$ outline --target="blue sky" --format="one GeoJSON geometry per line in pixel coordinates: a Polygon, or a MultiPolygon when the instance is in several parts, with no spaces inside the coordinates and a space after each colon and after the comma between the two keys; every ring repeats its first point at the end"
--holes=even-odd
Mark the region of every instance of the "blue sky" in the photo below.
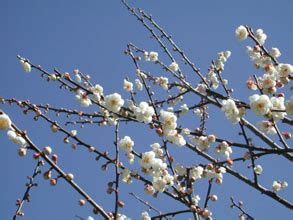
{"type": "MultiPolygon", "coordinates": [[[[135,18],[131,16],[118,0],[59,1],[55,0],[47,1],[29,0],[25,1],[1,0],[0,17],[1,34],[0,39],[1,81],[0,96],[30,100],[34,103],[50,103],[54,106],[80,108],[71,93],[59,89],[57,85],[41,79],[36,71],[29,74],[24,73],[16,57],[17,53],[53,72],[54,66],[61,71],[71,72],[76,68],[92,76],[92,81],[103,85],[106,94],[117,92],[122,93],[126,98],[127,94],[123,92],[122,83],[125,76],[133,80],[135,70],[129,58],[123,54],[129,41],[145,49],[158,51],[163,56],[158,44],[151,39],[149,34],[135,18]]],[[[235,38],[234,29],[241,24],[247,24],[255,29],[262,28],[268,36],[267,47],[277,47],[282,51],[281,62],[288,63],[293,62],[292,1],[286,0],[275,1],[269,0],[263,1],[207,1],[144,0],[140,1],[128,1],[131,5],[143,8],[153,16],[173,37],[195,63],[205,73],[212,59],[216,58],[218,51],[231,50],[232,54],[226,65],[225,75],[235,90],[235,96],[246,101],[251,93],[245,89],[245,81],[252,73],[261,74],[254,69],[245,52],[245,45],[253,45],[249,41],[239,43],[235,38]]],[[[18,108],[0,105],[20,127],[27,130],[37,145],[42,146],[50,145],[60,157],[60,166],[67,170],[75,173],[77,182],[108,210],[112,209],[113,196],[105,195],[106,183],[114,177],[100,172],[101,162],[96,162],[95,157],[84,150],[72,151],[69,146],[62,143],[62,135],[50,134],[48,125],[42,121],[34,122],[31,115],[24,116],[18,108]]],[[[75,214],[86,217],[91,214],[91,208],[87,206],[80,208],[77,204],[80,196],[61,181],[56,187],[52,187],[39,177],[39,187],[31,192],[32,200],[30,204],[26,204],[24,209],[25,215],[24,219],[40,219],[45,220],[58,219],[74,219],[75,214]]],[[[237,219],[237,211],[229,209],[229,196],[233,195],[236,199],[243,200],[249,213],[259,219],[290,219],[290,211],[247,186],[226,175],[223,186],[214,186],[215,193],[219,195],[219,201],[210,205],[216,219],[237,219]]],[[[17,146],[7,141],[6,134],[2,132],[0,136],[0,170],[2,177],[0,183],[0,219],[11,219],[16,208],[14,204],[17,198],[22,196],[27,175],[31,174],[35,163],[30,156],[21,159],[17,155],[17,146]]],[[[290,163],[280,158],[269,157],[259,162],[264,166],[264,174],[259,178],[268,188],[274,179],[286,180],[291,184],[293,179],[289,174],[290,163]]],[[[92,125],[80,131],[81,137],[101,148],[111,148],[114,140],[114,127],[102,128],[92,125]]],[[[149,150],[149,145],[159,139],[152,133],[146,133],[146,126],[122,126],[121,127],[121,136],[128,135],[132,136],[139,151],[149,150]]],[[[120,211],[135,219],[146,209],[126,193],[134,192],[143,197],[142,184],[138,183],[132,187],[122,186],[122,193],[126,206],[120,211]]],[[[214,119],[207,125],[211,126],[211,132],[216,132],[228,138],[237,136],[238,127],[232,127],[221,113],[216,113],[212,110],[214,119]]],[[[180,209],[178,205],[162,195],[156,200],[146,196],[144,198],[152,202],[163,212],[180,209]]],[[[171,153],[178,155],[178,161],[189,164],[204,162],[197,157],[186,159],[187,150],[178,151],[175,146],[171,153]]],[[[200,181],[197,186],[203,198],[206,188],[206,181],[200,181]]],[[[279,193],[289,199],[293,197],[293,191],[289,188],[279,193]]],[[[159,68],[149,66],[150,70],[162,74],[159,68]]],[[[189,77],[195,82],[193,75],[186,69],[189,77]]],[[[184,120],[191,125],[196,121],[184,120]]],[[[87,111],[96,111],[94,106],[87,111]]],[[[184,216],[177,219],[188,219],[184,216]]],[[[241,164],[245,167],[249,164],[241,164]]]]}

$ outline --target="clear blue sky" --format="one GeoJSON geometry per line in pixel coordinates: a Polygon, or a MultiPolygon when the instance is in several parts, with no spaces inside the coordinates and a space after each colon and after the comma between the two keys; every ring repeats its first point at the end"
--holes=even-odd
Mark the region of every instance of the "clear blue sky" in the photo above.
{"type": "MultiPolygon", "coordinates": [[[[59,1],[55,0],[48,1],[30,0],[25,1],[9,0],[1,0],[0,15],[0,49],[1,77],[0,96],[28,99],[35,103],[50,103],[56,106],[79,108],[72,94],[59,89],[56,84],[48,83],[41,79],[36,71],[25,75],[16,57],[17,53],[25,57],[51,71],[56,67],[63,71],[72,72],[76,67],[83,72],[91,74],[93,82],[103,85],[106,94],[117,92],[123,93],[122,82],[126,75],[134,80],[134,68],[129,58],[123,54],[128,42],[132,42],[141,47],[150,50],[157,50],[162,55],[157,43],[149,38],[149,33],[131,16],[118,0],[59,1]]],[[[247,24],[254,28],[263,28],[268,37],[266,44],[269,47],[277,47],[282,51],[281,62],[293,62],[293,47],[292,14],[293,2],[289,0],[235,1],[207,1],[143,0],[141,1],[128,1],[131,5],[144,8],[148,12],[168,31],[196,64],[205,72],[211,60],[215,58],[218,51],[231,50],[233,54],[226,66],[225,76],[236,89],[235,95],[246,101],[250,93],[245,88],[245,81],[249,75],[256,72],[245,52],[245,46],[252,42],[239,43],[235,38],[233,30],[241,24],[247,24]]],[[[34,142],[40,146],[50,145],[60,156],[60,164],[66,171],[74,172],[77,182],[108,210],[112,209],[113,196],[105,195],[106,183],[115,177],[100,172],[101,162],[95,162],[95,157],[84,150],[73,152],[70,147],[62,143],[62,136],[49,133],[49,127],[43,122],[33,122],[31,115],[25,117],[18,108],[0,105],[22,129],[27,129],[34,142]]],[[[24,207],[25,219],[36,220],[72,220],[76,214],[85,217],[91,214],[91,208],[87,206],[80,208],[77,202],[80,197],[62,180],[56,187],[52,187],[39,177],[39,187],[31,192],[32,201],[24,207]]],[[[214,193],[219,196],[219,201],[210,207],[216,219],[236,219],[238,211],[229,209],[229,197],[234,195],[235,199],[243,200],[249,213],[259,219],[290,219],[292,212],[251,188],[226,175],[222,186],[214,186],[214,193]]],[[[17,147],[8,141],[3,131],[0,135],[0,171],[2,175],[0,183],[0,220],[11,219],[16,208],[15,201],[24,193],[26,176],[31,174],[35,163],[30,156],[21,159],[17,155],[17,147]]],[[[268,188],[275,179],[286,180],[293,185],[289,162],[269,157],[261,162],[264,168],[264,172],[260,179],[268,188]]],[[[112,128],[99,128],[94,125],[79,132],[81,137],[101,148],[113,148],[114,133],[112,128]]],[[[121,136],[131,135],[136,143],[137,151],[147,151],[152,143],[159,139],[152,134],[144,133],[146,126],[121,126],[121,136]]],[[[142,183],[136,183],[130,188],[122,186],[122,197],[127,205],[120,211],[135,220],[145,208],[126,193],[134,192],[143,197],[142,183]]],[[[217,118],[209,124],[214,132],[220,129],[219,133],[228,137],[237,137],[237,130],[232,127],[222,114],[214,114],[217,118]]],[[[157,200],[144,196],[163,212],[180,209],[177,204],[160,195],[157,200]]],[[[195,156],[186,162],[185,156],[189,151],[184,149],[178,156],[178,162],[195,164],[203,161],[195,156]]],[[[200,180],[198,188],[204,190],[198,193],[204,198],[207,182],[200,180]]],[[[289,199],[293,197],[292,187],[279,193],[289,199]]],[[[174,146],[171,153],[178,153],[174,146]]],[[[184,216],[176,219],[188,219],[184,216]]],[[[249,164],[241,164],[245,167],[249,164]]]]}

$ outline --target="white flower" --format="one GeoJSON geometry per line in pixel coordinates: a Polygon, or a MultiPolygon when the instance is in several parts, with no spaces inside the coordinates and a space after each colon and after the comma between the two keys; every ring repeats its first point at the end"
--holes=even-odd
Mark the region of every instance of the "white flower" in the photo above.
{"type": "Polygon", "coordinates": [[[238,40],[241,41],[247,39],[248,35],[248,31],[247,31],[246,27],[245,27],[242,25],[240,26],[235,30],[235,34],[238,40]]]}
{"type": "Polygon", "coordinates": [[[88,216],[87,220],[94,220],[94,218],[90,216],[88,216]]]}
{"type": "Polygon", "coordinates": [[[190,171],[190,177],[194,179],[194,180],[199,179],[200,179],[202,175],[204,170],[203,167],[199,166],[195,167],[193,167],[190,171]]]}
{"type": "Polygon", "coordinates": [[[132,220],[129,218],[125,215],[118,213],[118,216],[116,220],[132,220]]]}
{"type": "Polygon", "coordinates": [[[264,44],[266,39],[267,39],[267,35],[264,33],[262,29],[257,29],[255,33],[255,36],[261,45],[263,45],[264,44]]]}
{"type": "Polygon", "coordinates": [[[0,112],[0,130],[5,130],[10,128],[12,123],[8,115],[4,114],[5,113],[0,112]]]}
{"type": "Polygon", "coordinates": [[[116,93],[108,95],[105,98],[105,105],[107,109],[115,113],[119,112],[121,108],[124,104],[124,100],[122,99],[120,94],[116,93]]]}
{"type": "Polygon", "coordinates": [[[139,79],[135,79],[135,84],[138,90],[141,91],[143,90],[143,85],[139,79]]]}
{"type": "Polygon", "coordinates": [[[168,90],[168,85],[169,81],[168,83],[168,78],[164,77],[157,77],[155,82],[159,85],[165,90],[168,90]]]}
{"type": "Polygon", "coordinates": [[[178,71],[179,67],[179,66],[176,62],[172,62],[169,66],[169,70],[170,69],[175,72],[178,71]]]}
{"type": "Polygon", "coordinates": [[[292,95],[288,101],[286,101],[285,108],[286,106],[286,111],[288,115],[293,115],[293,97],[292,95]]]}
{"type": "Polygon", "coordinates": [[[285,77],[289,76],[289,74],[293,72],[293,68],[291,64],[284,64],[282,63],[278,65],[277,68],[277,69],[279,73],[280,77],[285,77]]]}
{"type": "Polygon", "coordinates": [[[250,102],[250,106],[253,111],[254,111],[256,115],[264,115],[268,113],[269,113],[270,109],[272,108],[272,104],[268,96],[266,95],[260,95],[256,94],[249,97],[250,102]]]}
{"type": "Polygon", "coordinates": [[[187,105],[188,104],[183,104],[180,108],[180,113],[183,114],[184,114],[188,113],[189,109],[187,105]]]}
{"type": "Polygon", "coordinates": [[[87,95],[86,92],[84,92],[80,90],[77,91],[76,99],[80,104],[81,106],[86,107],[90,107],[88,106],[92,105],[92,103],[90,99],[87,95]]]}
{"type": "Polygon", "coordinates": [[[162,192],[165,190],[167,184],[165,180],[163,178],[159,177],[158,178],[154,177],[153,180],[152,185],[153,183],[153,186],[157,191],[162,192]]]}
{"type": "Polygon", "coordinates": [[[148,151],[150,152],[146,152],[142,154],[142,159],[141,157],[140,163],[141,167],[145,169],[149,169],[151,168],[153,164],[153,160],[155,159],[155,153],[152,151],[148,151]]]}
{"type": "Polygon", "coordinates": [[[90,88],[90,92],[91,91],[94,93],[98,93],[99,95],[103,95],[103,87],[101,85],[97,84],[96,85],[90,88]]]}
{"type": "Polygon", "coordinates": [[[119,145],[121,148],[123,150],[128,153],[129,153],[133,150],[134,142],[129,136],[125,136],[124,138],[119,141],[119,145]]]}
{"type": "Polygon", "coordinates": [[[230,154],[232,153],[232,149],[226,141],[224,141],[220,143],[219,146],[216,147],[215,151],[217,154],[221,154],[227,158],[230,158],[230,154]]]}
{"type": "Polygon", "coordinates": [[[163,156],[163,151],[159,143],[155,143],[151,145],[152,149],[152,150],[156,155],[156,157],[160,157],[163,156]]]}
{"type": "Polygon", "coordinates": [[[144,211],[146,212],[141,213],[141,220],[151,220],[151,218],[148,213],[149,212],[144,211]]]}
{"type": "Polygon", "coordinates": [[[122,174],[121,172],[121,176],[122,182],[129,184],[132,183],[131,172],[129,169],[123,169],[122,174]]]}
{"type": "Polygon", "coordinates": [[[210,144],[209,146],[210,142],[207,136],[202,136],[198,137],[194,136],[188,136],[190,137],[190,141],[196,145],[201,151],[205,151],[209,149],[208,148],[210,147],[210,144]]]}
{"type": "Polygon", "coordinates": [[[270,52],[270,55],[275,58],[279,58],[277,57],[281,56],[281,53],[278,48],[272,48],[270,52]]]}
{"type": "Polygon", "coordinates": [[[144,53],[144,57],[145,61],[150,61],[149,53],[146,51],[144,53]]]}
{"type": "Polygon", "coordinates": [[[9,130],[7,133],[8,137],[8,139],[12,141],[14,143],[18,145],[25,145],[26,143],[25,139],[23,138],[18,134],[14,131],[13,130],[9,130]]]}
{"type": "Polygon", "coordinates": [[[273,123],[269,121],[260,121],[262,122],[258,122],[257,125],[261,131],[266,133],[267,134],[271,135],[275,135],[277,132],[275,128],[274,127],[273,123]]]}
{"type": "Polygon", "coordinates": [[[264,74],[262,78],[262,87],[265,89],[271,88],[275,87],[276,83],[275,76],[273,75],[268,74],[264,74]]]}
{"type": "MultiPolygon", "coordinates": [[[[272,108],[275,110],[285,110],[286,108],[284,102],[284,97],[271,97],[271,99],[270,100],[273,106],[272,108]]],[[[284,119],[285,115],[286,117],[286,112],[272,112],[272,113],[274,120],[278,121],[279,120],[284,119]]]]}
{"type": "Polygon", "coordinates": [[[128,160],[130,164],[133,164],[134,162],[135,157],[134,154],[130,153],[126,153],[128,154],[126,155],[128,160]]]}
{"type": "Polygon", "coordinates": [[[74,137],[77,135],[77,130],[71,130],[70,134],[73,138],[74,137]]]}
{"type": "Polygon", "coordinates": [[[186,146],[186,142],[183,136],[179,134],[178,134],[177,130],[170,130],[172,131],[168,131],[166,135],[166,139],[172,143],[180,147],[184,146],[185,144],[186,146]]]}
{"type": "Polygon", "coordinates": [[[151,122],[152,120],[152,116],[153,116],[155,112],[153,107],[149,106],[148,103],[144,102],[140,102],[139,107],[134,106],[133,108],[134,114],[135,115],[137,120],[141,122],[147,123],[147,124],[151,122]]]}
{"type": "Polygon", "coordinates": [[[238,108],[237,107],[234,101],[235,100],[229,99],[227,100],[223,100],[222,110],[225,114],[228,119],[234,124],[238,123],[240,121],[241,115],[238,108]]]}
{"type": "Polygon", "coordinates": [[[160,116],[161,120],[164,133],[164,134],[168,134],[171,130],[174,130],[177,126],[177,118],[175,114],[174,113],[162,110],[160,112],[160,116]]]}
{"type": "Polygon", "coordinates": [[[263,171],[263,169],[261,165],[258,165],[254,167],[254,172],[258,175],[260,175],[263,171]]]}
{"type": "Polygon", "coordinates": [[[158,53],[156,52],[151,51],[149,54],[149,57],[151,61],[156,62],[158,59],[158,53]]]}
{"type": "Polygon", "coordinates": [[[281,183],[282,190],[283,189],[288,187],[288,183],[285,181],[281,183]]]}
{"type": "Polygon", "coordinates": [[[125,79],[124,78],[124,82],[123,87],[125,91],[129,92],[133,91],[133,83],[125,79]]]}
{"type": "Polygon", "coordinates": [[[95,102],[100,102],[101,96],[103,96],[103,87],[98,84],[97,84],[94,86],[89,88],[90,91],[93,92],[93,100],[97,101],[95,102]]]}
{"type": "Polygon", "coordinates": [[[25,72],[27,73],[31,72],[31,65],[27,62],[28,61],[20,60],[20,62],[22,65],[25,72]]]}
{"type": "Polygon", "coordinates": [[[281,183],[277,181],[274,181],[272,185],[273,192],[274,190],[275,192],[280,190],[282,187],[281,183]]]}

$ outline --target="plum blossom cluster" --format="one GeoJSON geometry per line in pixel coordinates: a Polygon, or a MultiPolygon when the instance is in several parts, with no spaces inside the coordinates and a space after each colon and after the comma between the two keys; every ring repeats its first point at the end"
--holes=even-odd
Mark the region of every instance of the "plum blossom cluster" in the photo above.
{"type": "Polygon", "coordinates": [[[135,117],[138,121],[146,123],[146,124],[151,123],[153,116],[155,113],[154,108],[151,106],[146,102],[139,102],[141,103],[137,106],[135,106],[133,102],[130,100],[129,99],[128,105],[131,110],[132,110],[135,117]]]}
{"type": "Polygon", "coordinates": [[[223,100],[222,104],[222,108],[221,108],[228,120],[229,120],[234,124],[238,123],[243,115],[245,114],[245,109],[243,108],[238,108],[236,105],[235,101],[232,99],[226,99],[228,100],[223,100]]]}
{"type": "Polygon", "coordinates": [[[124,138],[119,141],[119,145],[123,151],[124,150],[126,153],[127,158],[131,164],[132,163],[134,162],[134,154],[132,153],[134,144],[134,142],[129,136],[125,136],[124,138]]]}
{"type": "MultiPolygon", "coordinates": [[[[213,63],[207,75],[208,78],[211,83],[213,89],[217,89],[219,85],[219,78],[217,74],[217,73],[220,74],[224,69],[225,63],[227,60],[231,55],[231,51],[224,51],[218,53],[218,57],[213,63]]],[[[228,80],[224,79],[222,79],[224,85],[226,85],[228,84],[228,80]]]]}
{"type": "Polygon", "coordinates": [[[156,158],[156,153],[153,151],[149,151],[144,153],[143,152],[141,160],[139,161],[142,171],[147,174],[153,177],[152,186],[153,184],[154,189],[160,192],[162,192],[167,188],[174,185],[174,176],[170,175],[167,168],[167,164],[163,162],[161,158],[156,158]]]}
{"type": "Polygon", "coordinates": [[[187,143],[186,142],[184,138],[181,134],[180,135],[176,129],[177,127],[177,117],[173,112],[167,111],[166,111],[162,109],[160,112],[160,117],[162,125],[163,134],[166,136],[167,140],[174,144],[178,146],[183,146],[187,143]]]}
{"type": "Polygon", "coordinates": [[[201,136],[197,137],[199,136],[190,135],[189,137],[191,142],[196,145],[199,149],[199,150],[203,151],[207,151],[210,147],[210,144],[215,142],[216,138],[215,135],[201,136]]]}

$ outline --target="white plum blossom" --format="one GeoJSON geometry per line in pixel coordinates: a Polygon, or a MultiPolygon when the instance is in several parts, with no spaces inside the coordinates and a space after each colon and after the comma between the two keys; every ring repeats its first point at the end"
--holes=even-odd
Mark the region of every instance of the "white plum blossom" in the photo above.
{"type": "Polygon", "coordinates": [[[158,53],[156,52],[151,51],[149,54],[149,57],[150,61],[155,62],[158,60],[158,53]]]}
{"type": "Polygon", "coordinates": [[[175,114],[174,113],[162,110],[160,112],[160,118],[162,123],[162,127],[164,132],[164,134],[168,134],[171,131],[175,129],[176,129],[177,125],[177,118],[175,114]]]}
{"type": "Polygon", "coordinates": [[[252,110],[253,110],[256,115],[264,115],[268,113],[269,113],[270,109],[272,108],[272,104],[268,96],[266,95],[260,95],[256,94],[249,97],[250,102],[250,106],[252,110]]]}
{"type": "Polygon", "coordinates": [[[128,218],[126,215],[118,213],[117,219],[115,220],[131,220],[131,218],[128,218]]]}
{"type": "Polygon", "coordinates": [[[176,131],[178,130],[170,130],[172,131],[168,131],[168,133],[166,135],[166,139],[172,143],[180,147],[184,146],[185,144],[186,146],[186,142],[183,136],[176,131]]]}
{"type": "Polygon", "coordinates": [[[256,165],[254,168],[254,172],[258,175],[260,175],[263,171],[263,169],[261,165],[256,165]]]}
{"type": "Polygon", "coordinates": [[[93,100],[97,101],[95,102],[100,102],[101,98],[103,95],[103,87],[101,85],[97,84],[94,86],[89,88],[89,89],[93,94],[93,100]]]}
{"type": "Polygon", "coordinates": [[[286,64],[282,63],[278,65],[277,69],[279,73],[280,77],[288,77],[290,73],[291,74],[293,72],[293,68],[291,64],[286,64]]]}
{"type": "Polygon", "coordinates": [[[229,99],[227,100],[223,100],[222,104],[223,104],[221,109],[225,114],[228,120],[229,120],[234,124],[238,123],[239,122],[242,115],[238,108],[237,107],[234,101],[235,100],[229,99]]]}
{"type": "Polygon", "coordinates": [[[265,90],[266,89],[272,88],[276,86],[276,79],[274,75],[266,74],[264,74],[261,80],[262,84],[262,86],[265,90]]]}
{"type": "Polygon", "coordinates": [[[149,53],[146,51],[145,51],[143,56],[144,56],[145,61],[150,61],[149,53]]]}
{"type": "Polygon", "coordinates": [[[78,90],[77,92],[76,99],[79,104],[83,107],[90,107],[88,106],[92,105],[91,99],[88,97],[87,93],[81,90],[78,90]]]}
{"type": "Polygon", "coordinates": [[[222,184],[223,180],[223,174],[226,173],[226,169],[223,167],[212,167],[214,166],[210,167],[209,166],[204,170],[204,174],[203,174],[206,178],[210,179],[214,178],[216,179],[216,183],[221,184],[222,184]]]}
{"type": "Polygon", "coordinates": [[[262,29],[257,29],[255,32],[255,36],[261,45],[263,45],[264,44],[266,39],[267,39],[267,35],[264,33],[262,29]]]}
{"type": "Polygon", "coordinates": [[[273,191],[277,192],[278,191],[282,189],[282,186],[280,182],[278,181],[273,181],[272,187],[273,191]]]}
{"type": "Polygon", "coordinates": [[[135,115],[137,120],[141,122],[147,123],[147,124],[151,122],[152,120],[152,116],[153,116],[155,112],[153,107],[149,106],[150,105],[146,102],[140,102],[139,107],[133,106],[134,115],[135,115]]]}
{"type": "Polygon", "coordinates": [[[175,72],[179,70],[179,66],[176,62],[172,62],[169,66],[169,70],[170,69],[175,72]]]}
{"type": "Polygon", "coordinates": [[[220,154],[226,157],[226,158],[230,158],[230,154],[232,153],[232,149],[226,141],[221,142],[217,147],[216,146],[215,153],[220,154]]]}
{"type": "Polygon", "coordinates": [[[94,220],[94,218],[90,216],[88,216],[87,220],[94,220]]]}
{"type": "Polygon", "coordinates": [[[125,91],[130,92],[134,91],[133,90],[133,83],[125,79],[124,80],[123,87],[125,91]]]}
{"type": "Polygon", "coordinates": [[[165,90],[168,90],[168,84],[169,82],[167,77],[157,77],[155,82],[159,85],[165,90]]]}
{"type": "Polygon", "coordinates": [[[180,114],[184,114],[188,113],[189,109],[187,105],[188,104],[184,104],[180,106],[180,114]]]}
{"type": "Polygon", "coordinates": [[[146,212],[141,213],[141,220],[151,220],[151,218],[148,213],[149,212],[144,211],[146,212]]]}
{"type": "Polygon", "coordinates": [[[17,133],[13,130],[9,130],[7,133],[8,139],[12,141],[14,143],[18,145],[21,145],[22,146],[26,144],[26,142],[24,138],[22,137],[17,133]]]}
{"type": "MultiPolygon", "coordinates": [[[[271,107],[275,110],[278,110],[283,111],[281,110],[285,111],[286,109],[284,102],[284,97],[271,97],[271,99],[270,100],[273,106],[271,107]]],[[[272,112],[272,115],[275,121],[277,121],[282,119],[286,116],[286,112],[272,112]]]]}
{"type": "Polygon", "coordinates": [[[277,48],[271,48],[270,53],[271,56],[275,58],[277,58],[281,56],[281,53],[279,49],[277,48]]]}
{"type": "Polygon", "coordinates": [[[152,151],[148,151],[150,152],[146,152],[142,154],[142,159],[141,157],[140,163],[141,167],[145,169],[150,169],[152,166],[154,161],[153,161],[155,158],[155,153],[152,151]]]}
{"type": "Polygon", "coordinates": [[[209,149],[210,145],[210,143],[211,143],[215,142],[215,139],[208,138],[210,137],[208,136],[201,136],[199,137],[190,135],[189,137],[191,142],[195,144],[197,148],[198,147],[201,151],[207,151],[209,149]]]}
{"type": "Polygon", "coordinates": [[[260,121],[262,122],[258,122],[257,125],[261,131],[269,135],[275,135],[277,132],[275,128],[273,123],[269,121],[260,121]]]}
{"type": "Polygon", "coordinates": [[[143,85],[139,79],[135,79],[135,82],[136,88],[140,91],[144,90],[143,89],[143,85]]]}
{"type": "Polygon", "coordinates": [[[151,145],[152,149],[152,150],[156,155],[156,157],[162,157],[163,155],[163,150],[160,145],[159,143],[155,143],[151,145]]]}
{"type": "Polygon", "coordinates": [[[248,35],[248,32],[245,26],[241,25],[235,30],[235,34],[237,38],[239,41],[243,41],[243,40],[247,39],[248,35]]]}
{"type": "Polygon", "coordinates": [[[31,66],[28,62],[21,59],[20,62],[22,65],[25,72],[27,73],[31,72],[31,66]]]}
{"type": "Polygon", "coordinates": [[[203,170],[204,171],[203,167],[199,166],[195,167],[193,167],[190,171],[190,177],[194,179],[194,180],[198,179],[202,179],[201,178],[203,174],[203,170]]]}
{"type": "Polygon", "coordinates": [[[127,153],[126,155],[128,160],[130,164],[133,164],[134,162],[135,157],[134,154],[130,153],[127,153]]]}
{"type": "Polygon", "coordinates": [[[115,113],[118,113],[123,105],[124,105],[124,101],[121,96],[121,95],[117,93],[112,93],[114,94],[107,95],[105,98],[105,107],[109,110],[115,113]]]}
{"type": "Polygon", "coordinates": [[[160,177],[156,178],[158,177],[154,177],[152,183],[154,187],[157,191],[162,192],[165,190],[167,183],[163,178],[160,177]]]}
{"type": "Polygon", "coordinates": [[[123,169],[121,173],[121,176],[122,182],[129,184],[132,183],[131,172],[129,169],[123,169]]]}
{"type": "Polygon", "coordinates": [[[12,123],[9,117],[9,116],[4,113],[0,112],[0,130],[5,130],[10,128],[12,123]]]}
{"type": "Polygon", "coordinates": [[[286,109],[286,113],[289,115],[293,115],[293,97],[292,95],[288,101],[286,101],[285,105],[286,109]]]}
{"type": "Polygon", "coordinates": [[[124,138],[119,141],[119,145],[121,148],[123,150],[128,153],[132,152],[134,144],[134,142],[129,136],[125,136],[124,138]]]}

